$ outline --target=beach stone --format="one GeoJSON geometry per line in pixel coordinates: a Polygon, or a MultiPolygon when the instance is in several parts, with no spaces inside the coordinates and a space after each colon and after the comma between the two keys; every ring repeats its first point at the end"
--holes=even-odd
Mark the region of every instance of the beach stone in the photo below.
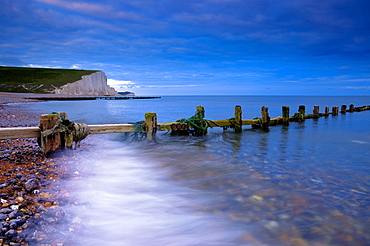
{"type": "Polygon", "coordinates": [[[13,219],[9,221],[9,226],[11,229],[15,229],[22,225],[26,222],[26,220],[22,218],[18,218],[20,219],[13,219]]]}
{"type": "Polygon", "coordinates": [[[276,221],[271,221],[267,222],[264,226],[266,226],[264,227],[271,231],[274,231],[279,228],[279,223],[276,221]]]}
{"type": "Polygon", "coordinates": [[[7,216],[6,215],[1,213],[0,216],[0,221],[2,221],[6,220],[7,216]]]}
{"type": "Polygon", "coordinates": [[[26,190],[30,192],[30,191],[40,188],[39,182],[35,179],[29,179],[25,184],[25,186],[24,184],[26,190]]]}
{"type": "Polygon", "coordinates": [[[11,179],[5,182],[7,185],[18,183],[17,182],[17,180],[13,179],[11,179]]]}
{"type": "Polygon", "coordinates": [[[294,245],[301,246],[309,246],[308,242],[302,238],[296,238],[294,237],[290,239],[290,243],[294,245]]]}
{"type": "Polygon", "coordinates": [[[14,211],[8,214],[8,218],[11,219],[19,217],[18,216],[22,217],[24,215],[17,210],[14,210],[14,211]]]}
{"type": "Polygon", "coordinates": [[[5,234],[4,236],[7,238],[12,238],[17,236],[18,234],[18,232],[16,230],[12,229],[10,230],[8,230],[5,234]]]}
{"type": "Polygon", "coordinates": [[[17,203],[21,203],[24,202],[24,198],[22,197],[18,197],[15,199],[17,203]]]}
{"type": "Polygon", "coordinates": [[[7,214],[11,212],[13,212],[13,210],[8,208],[2,208],[1,210],[0,208],[0,213],[4,213],[7,214]]]}

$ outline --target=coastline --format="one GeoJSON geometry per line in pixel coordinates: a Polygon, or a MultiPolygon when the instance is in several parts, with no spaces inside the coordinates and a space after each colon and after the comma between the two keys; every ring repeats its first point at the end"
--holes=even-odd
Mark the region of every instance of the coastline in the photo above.
{"type": "MultiPolygon", "coordinates": [[[[70,196],[68,191],[64,189],[62,183],[74,177],[73,170],[70,170],[71,158],[62,154],[49,158],[42,154],[35,138],[19,139],[0,140],[0,196],[1,200],[0,207],[0,245],[72,245],[73,234],[78,231],[80,225],[73,222],[73,216],[66,211],[67,207],[73,206],[74,202],[70,196]]],[[[23,98],[30,94],[20,93],[0,93],[0,127],[38,126],[39,115],[25,110],[14,111],[6,104],[13,103],[21,103],[35,101],[23,98]]]]}

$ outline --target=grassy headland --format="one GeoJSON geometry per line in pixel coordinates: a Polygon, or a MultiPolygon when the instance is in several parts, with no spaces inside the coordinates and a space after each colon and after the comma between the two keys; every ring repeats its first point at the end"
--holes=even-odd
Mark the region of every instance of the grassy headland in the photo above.
{"type": "Polygon", "coordinates": [[[39,68],[11,67],[0,66],[0,91],[3,92],[30,93],[50,93],[57,87],[80,80],[82,76],[91,74],[99,71],[95,70],[85,70],[63,69],[39,68]]]}

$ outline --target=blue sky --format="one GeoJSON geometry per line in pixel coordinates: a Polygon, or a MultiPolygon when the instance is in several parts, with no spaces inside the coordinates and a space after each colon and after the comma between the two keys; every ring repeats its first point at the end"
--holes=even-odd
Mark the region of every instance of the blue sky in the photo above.
{"type": "Polygon", "coordinates": [[[79,1],[65,0],[0,0],[0,65],[17,66],[92,69],[105,71],[109,83],[121,91],[132,91],[139,95],[363,95],[370,95],[370,0],[157,0],[83,0],[79,1]]]}

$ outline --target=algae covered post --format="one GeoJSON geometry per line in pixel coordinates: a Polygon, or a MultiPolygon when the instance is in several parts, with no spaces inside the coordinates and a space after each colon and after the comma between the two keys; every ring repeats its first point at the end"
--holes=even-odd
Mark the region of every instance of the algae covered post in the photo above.
{"type": "Polygon", "coordinates": [[[319,117],[319,106],[317,105],[315,105],[313,110],[313,114],[315,117],[319,117]]]}
{"type": "Polygon", "coordinates": [[[242,110],[241,106],[237,105],[239,106],[235,106],[234,117],[235,115],[235,132],[239,133],[242,132],[242,110]]]}
{"type": "Polygon", "coordinates": [[[339,107],[334,106],[333,108],[332,106],[332,114],[333,116],[337,116],[338,115],[339,107]]]}
{"type": "Polygon", "coordinates": [[[282,110],[283,124],[285,125],[289,125],[289,114],[290,110],[289,106],[282,106],[282,110]]]}
{"type": "Polygon", "coordinates": [[[147,139],[150,141],[155,141],[156,135],[155,137],[157,130],[157,117],[156,113],[148,112],[149,113],[145,113],[145,127],[147,134],[147,139]]]}
{"type": "Polygon", "coordinates": [[[268,112],[268,107],[263,106],[261,109],[262,118],[261,119],[261,127],[264,129],[268,129],[269,124],[270,120],[270,118],[268,112]]]}

